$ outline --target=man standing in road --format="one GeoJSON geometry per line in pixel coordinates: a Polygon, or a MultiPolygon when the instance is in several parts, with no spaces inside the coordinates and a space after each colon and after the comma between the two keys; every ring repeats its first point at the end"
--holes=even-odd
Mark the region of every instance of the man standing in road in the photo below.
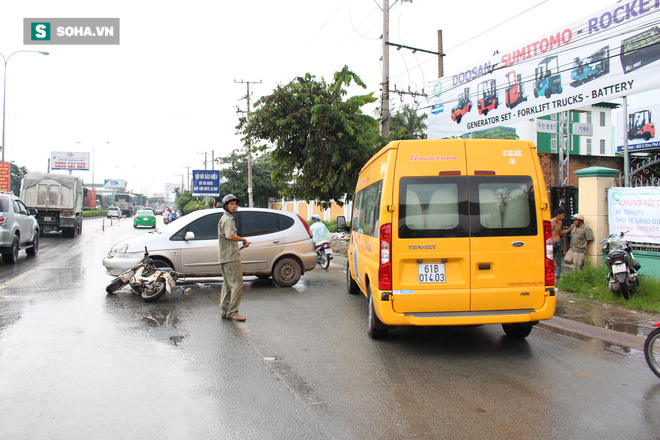
{"type": "Polygon", "coordinates": [[[594,240],[594,236],[592,230],[584,224],[584,215],[577,213],[572,218],[573,224],[566,232],[571,234],[571,240],[570,247],[563,260],[568,264],[574,264],[574,271],[582,268],[584,264],[584,257],[589,242],[594,240]]]}
{"type": "Polygon", "coordinates": [[[562,272],[563,248],[563,241],[562,237],[570,232],[570,228],[562,232],[563,223],[565,216],[563,209],[558,209],[555,214],[555,217],[551,219],[552,231],[552,236],[554,253],[555,275],[555,281],[559,280],[562,272]]]}
{"type": "Polygon", "coordinates": [[[223,281],[221,293],[221,318],[237,321],[244,321],[247,319],[238,314],[238,309],[243,293],[243,282],[242,267],[240,259],[238,242],[242,242],[244,247],[248,247],[249,243],[247,239],[237,236],[235,223],[233,215],[237,211],[239,199],[232,194],[228,194],[222,199],[223,208],[225,211],[218,224],[219,260],[223,281]]]}

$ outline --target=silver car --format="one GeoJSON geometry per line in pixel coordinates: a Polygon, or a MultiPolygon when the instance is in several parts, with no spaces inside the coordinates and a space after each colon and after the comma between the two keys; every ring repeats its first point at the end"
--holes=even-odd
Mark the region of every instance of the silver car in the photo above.
{"type": "MultiPolygon", "coordinates": [[[[146,247],[156,266],[172,268],[188,277],[216,277],[221,275],[218,260],[218,244],[217,225],[224,211],[220,209],[207,209],[193,212],[149,233],[137,236],[114,245],[102,262],[109,275],[116,276],[135,265],[143,257],[146,247]]],[[[234,215],[238,235],[247,238],[250,242],[250,246],[240,251],[243,271],[243,275],[254,275],[265,279],[272,276],[277,285],[287,287],[296,284],[304,272],[314,268],[317,258],[309,229],[306,223],[296,214],[285,211],[257,208],[240,208],[234,215]]]]}
{"type": "Polygon", "coordinates": [[[33,256],[37,254],[38,250],[40,229],[37,221],[35,217],[37,211],[33,210],[29,211],[25,205],[18,197],[8,194],[0,194],[0,253],[5,264],[14,264],[18,258],[19,249],[25,249],[29,256],[33,256]]]}

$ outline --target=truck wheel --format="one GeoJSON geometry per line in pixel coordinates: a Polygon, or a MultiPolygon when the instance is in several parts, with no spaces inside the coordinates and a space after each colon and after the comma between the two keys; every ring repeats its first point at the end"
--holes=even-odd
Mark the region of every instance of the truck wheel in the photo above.
{"type": "Polygon", "coordinates": [[[34,236],[31,247],[26,249],[26,252],[28,256],[33,256],[37,255],[39,242],[39,233],[35,230],[34,236]]]}
{"type": "Polygon", "coordinates": [[[15,236],[10,249],[10,252],[4,253],[2,253],[3,261],[6,264],[15,264],[18,258],[19,245],[18,244],[18,238],[16,237],[15,236]]]}

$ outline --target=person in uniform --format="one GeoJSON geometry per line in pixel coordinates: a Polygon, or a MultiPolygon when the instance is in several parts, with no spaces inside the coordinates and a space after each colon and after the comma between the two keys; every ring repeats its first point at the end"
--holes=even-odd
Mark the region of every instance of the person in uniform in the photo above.
{"type": "Polygon", "coordinates": [[[238,309],[243,293],[243,280],[242,267],[239,252],[239,242],[242,242],[244,248],[249,246],[249,241],[237,235],[235,223],[233,214],[237,211],[239,199],[232,194],[227,194],[222,201],[224,212],[218,224],[219,260],[223,281],[221,293],[221,318],[237,321],[245,321],[246,319],[238,313],[238,309]]]}

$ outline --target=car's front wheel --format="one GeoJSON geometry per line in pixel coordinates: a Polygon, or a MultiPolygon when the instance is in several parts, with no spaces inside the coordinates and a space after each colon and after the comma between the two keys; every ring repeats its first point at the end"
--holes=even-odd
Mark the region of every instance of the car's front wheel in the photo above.
{"type": "Polygon", "coordinates": [[[37,255],[39,243],[39,233],[35,230],[34,236],[31,247],[26,249],[26,252],[28,256],[33,256],[37,255]]]}
{"type": "Polygon", "coordinates": [[[290,287],[296,284],[300,279],[302,271],[299,263],[292,258],[283,258],[276,263],[273,272],[273,279],[280,287],[290,287]]]}

